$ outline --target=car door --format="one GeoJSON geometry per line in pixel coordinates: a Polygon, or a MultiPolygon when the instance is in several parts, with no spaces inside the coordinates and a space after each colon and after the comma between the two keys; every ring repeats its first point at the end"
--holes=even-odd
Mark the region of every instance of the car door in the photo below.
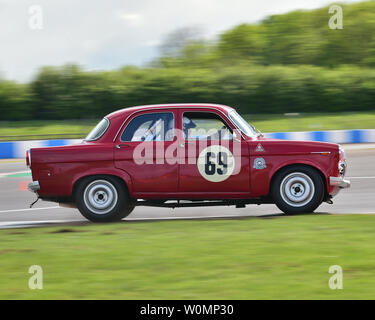
{"type": "Polygon", "coordinates": [[[248,195],[250,191],[249,149],[246,141],[242,139],[241,135],[223,114],[216,110],[204,111],[197,109],[195,110],[181,111],[179,116],[183,133],[183,139],[180,152],[184,154],[184,163],[180,163],[179,182],[179,192],[188,198],[189,194],[195,198],[234,198],[248,195]]]}
{"type": "Polygon", "coordinates": [[[138,193],[146,194],[151,193],[162,194],[166,192],[176,192],[178,188],[178,164],[165,160],[166,149],[173,143],[175,135],[175,120],[178,114],[173,110],[162,110],[160,111],[149,111],[139,112],[132,116],[128,119],[124,129],[117,139],[115,146],[115,167],[126,171],[131,177],[134,193],[138,193]]]}

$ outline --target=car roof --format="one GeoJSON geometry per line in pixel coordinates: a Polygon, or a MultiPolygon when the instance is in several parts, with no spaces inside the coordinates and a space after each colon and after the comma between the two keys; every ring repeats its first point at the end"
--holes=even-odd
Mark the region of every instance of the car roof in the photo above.
{"type": "Polygon", "coordinates": [[[189,108],[206,108],[215,109],[225,113],[227,113],[234,108],[224,105],[217,104],[201,103],[180,103],[178,104],[162,104],[144,105],[124,108],[116,111],[106,116],[110,119],[120,116],[128,115],[140,111],[157,109],[172,108],[177,108],[175,109],[182,108],[180,109],[189,108]]]}

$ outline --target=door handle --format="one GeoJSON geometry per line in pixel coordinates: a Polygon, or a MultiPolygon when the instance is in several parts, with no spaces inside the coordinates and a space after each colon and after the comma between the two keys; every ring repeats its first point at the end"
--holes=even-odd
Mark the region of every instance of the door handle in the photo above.
{"type": "Polygon", "coordinates": [[[116,147],[117,149],[121,149],[121,147],[130,147],[130,145],[126,144],[117,144],[116,147]]]}

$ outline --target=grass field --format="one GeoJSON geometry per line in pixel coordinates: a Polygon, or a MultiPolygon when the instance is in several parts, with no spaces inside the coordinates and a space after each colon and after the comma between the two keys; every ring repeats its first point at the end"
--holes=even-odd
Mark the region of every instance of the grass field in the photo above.
{"type": "Polygon", "coordinates": [[[159,299],[375,299],[375,250],[374,215],[338,215],[312,214],[299,216],[283,216],[268,218],[250,218],[222,220],[143,222],[129,222],[116,224],[0,230],[0,299],[159,299]],[[44,290],[28,290],[28,270],[31,265],[40,265],[44,272],[44,290]],[[340,265],[343,269],[343,290],[331,290],[328,286],[329,279],[332,275],[327,272],[331,265],[340,265]]]}
{"type": "MultiPolygon", "coordinates": [[[[322,130],[367,129],[371,129],[375,128],[375,112],[369,112],[365,113],[347,113],[325,114],[307,114],[291,115],[275,114],[244,115],[245,119],[250,122],[263,132],[311,131],[322,130]]],[[[81,135],[74,135],[73,138],[84,138],[96,124],[98,120],[76,120],[72,121],[31,121],[9,122],[0,122],[0,140],[6,140],[3,136],[42,135],[36,139],[45,139],[60,138],[55,134],[75,134],[80,133],[81,135]]],[[[25,140],[25,136],[17,138],[13,137],[8,140],[25,140]]]]}

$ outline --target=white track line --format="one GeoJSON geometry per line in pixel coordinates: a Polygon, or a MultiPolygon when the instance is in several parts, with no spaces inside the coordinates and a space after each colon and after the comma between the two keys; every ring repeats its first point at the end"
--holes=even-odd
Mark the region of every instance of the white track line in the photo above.
{"type": "MultiPolygon", "coordinates": [[[[23,228],[34,227],[40,225],[62,224],[71,223],[83,223],[81,222],[91,223],[86,220],[43,220],[41,221],[14,221],[0,222],[0,229],[15,228],[23,228]]],[[[210,216],[190,217],[186,216],[182,217],[166,217],[144,218],[127,218],[123,221],[150,221],[183,220],[213,219],[224,218],[235,218],[254,217],[258,216],[246,215],[223,215],[221,216],[210,216]]]]}
{"type": "Polygon", "coordinates": [[[375,176],[370,176],[368,177],[345,177],[348,179],[375,179],[375,176]]]}
{"type": "Polygon", "coordinates": [[[21,225],[26,224],[37,224],[61,223],[73,222],[74,221],[66,220],[42,220],[40,221],[12,221],[0,222],[0,226],[7,225],[17,224],[21,225]]]}
{"type": "Polygon", "coordinates": [[[12,210],[6,210],[0,211],[0,214],[3,213],[21,212],[34,211],[43,210],[56,209],[60,209],[63,207],[55,206],[53,207],[36,208],[14,209],[12,210]]]}
{"type": "MultiPolygon", "coordinates": [[[[24,228],[35,227],[39,225],[51,225],[55,224],[78,223],[90,223],[89,221],[81,220],[43,220],[41,221],[20,221],[4,222],[0,222],[0,229],[17,228],[24,228]]],[[[128,218],[124,219],[124,222],[129,221],[150,221],[183,220],[181,219],[190,220],[207,219],[230,218],[250,218],[252,217],[257,218],[261,218],[269,216],[267,215],[258,215],[260,216],[252,215],[224,215],[220,216],[211,216],[189,217],[166,217],[144,218],[128,218]]],[[[362,212],[355,215],[374,214],[374,212],[362,212]]],[[[329,213],[332,215],[345,215],[349,213],[329,213]]],[[[270,214],[271,217],[275,215],[270,214]]]]}
{"type": "Polygon", "coordinates": [[[27,173],[31,173],[31,171],[29,170],[27,171],[22,171],[12,172],[4,173],[0,173],[0,177],[2,177],[10,175],[22,174],[27,173]]]}
{"type": "Polygon", "coordinates": [[[219,216],[179,216],[165,217],[145,218],[126,218],[123,220],[128,221],[142,221],[155,220],[153,221],[160,220],[171,220],[190,219],[188,220],[197,219],[209,219],[214,218],[212,219],[223,218],[231,218],[235,217],[239,218],[246,217],[258,217],[255,215],[221,215],[219,216]]]}
{"type": "Polygon", "coordinates": [[[59,224],[73,222],[75,221],[55,220],[46,221],[48,220],[45,221],[24,221],[4,222],[0,222],[0,229],[17,228],[24,228],[35,227],[39,225],[44,225],[59,224]]]}
{"type": "MultiPolygon", "coordinates": [[[[61,224],[72,223],[80,223],[84,222],[89,223],[91,222],[84,220],[43,220],[41,221],[22,221],[0,222],[0,229],[17,228],[24,228],[35,227],[41,225],[61,224]]],[[[128,221],[152,221],[179,220],[186,219],[184,220],[205,219],[229,218],[235,218],[252,217],[245,215],[246,216],[234,215],[226,215],[224,216],[213,216],[191,217],[166,217],[144,218],[127,218],[123,220],[128,221]]]]}

